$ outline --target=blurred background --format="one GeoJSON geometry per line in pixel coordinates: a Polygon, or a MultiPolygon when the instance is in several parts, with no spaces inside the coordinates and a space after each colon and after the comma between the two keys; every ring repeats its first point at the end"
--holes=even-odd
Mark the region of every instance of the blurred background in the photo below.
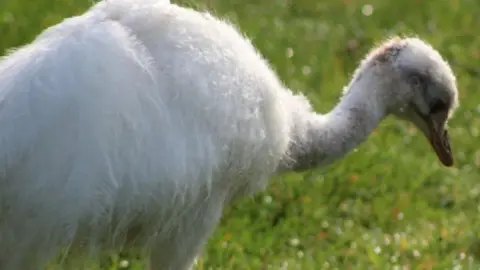
{"type": "MultiPolygon", "coordinates": [[[[199,0],[173,2],[201,10],[205,10],[231,21],[252,40],[259,50],[271,63],[287,86],[306,94],[319,112],[328,112],[337,101],[357,64],[373,45],[393,35],[417,35],[431,43],[450,62],[458,79],[461,106],[449,124],[457,166],[449,169],[442,167],[424,137],[409,124],[387,119],[374,133],[368,141],[345,159],[328,167],[301,174],[293,174],[272,180],[268,190],[252,198],[247,198],[226,210],[223,220],[198,263],[199,269],[480,269],[480,103],[479,80],[480,70],[480,0],[413,0],[395,1],[373,0],[199,0]]],[[[82,13],[92,4],[92,0],[1,0],[0,5],[0,54],[30,41],[43,29],[69,16],[82,13]]],[[[132,254],[113,254],[98,269],[142,269],[142,262],[132,254]]]]}

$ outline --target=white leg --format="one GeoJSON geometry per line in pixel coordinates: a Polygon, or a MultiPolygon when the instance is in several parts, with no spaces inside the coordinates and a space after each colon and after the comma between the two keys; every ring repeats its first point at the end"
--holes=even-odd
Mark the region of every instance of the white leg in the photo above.
{"type": "Polygon", "coordinates": [[[170,231],[167,236],[160,236],[151,249],[149,260],[149,270],[188,270],[193,269],[195,259],[199,254],[216,227],[223,211],[223,203],[218,203],[210,201],[203,206],[196,206],[190,211],[186,213],[179,223],[177,228],[170,231]]]}

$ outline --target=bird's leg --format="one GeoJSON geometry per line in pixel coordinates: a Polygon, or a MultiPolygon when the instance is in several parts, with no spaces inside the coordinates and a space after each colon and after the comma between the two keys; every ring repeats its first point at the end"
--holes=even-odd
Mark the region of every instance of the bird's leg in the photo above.
{"type": "Polygon", "coordinates": [[[196,259],[217,225],[223,211],[223,205],[224,199],[216,200],[209,196],[209,199],[201,204],[197,204],[187,211],[179,221],[177,226],[164,233],[160,233],[153,242],[150,252],[148,270],[192,270],[196,259]]]}

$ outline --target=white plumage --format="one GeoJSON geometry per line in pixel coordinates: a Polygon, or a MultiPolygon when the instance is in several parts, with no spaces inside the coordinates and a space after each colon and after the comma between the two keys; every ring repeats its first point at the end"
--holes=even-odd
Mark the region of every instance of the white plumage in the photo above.
{"type": "MultiPolygon", "coordinates": [[[[44,31],[31,43],[5,56],[0,65],[0,214],[0,269],[22,270],[39,269],[65,248],[76,255],[93,254],[108,248],[139,247],[150,251],[150,269],[188,269],[214,229],[225,206],[235,199],[263,189],[272,175],[284,170],[300,170],[329,163],[341,157],[365,139],[371,131],[389,112],[403,115],[416,89],[400,76],[401,60],[396,72],[388,53],[404,50],[406,59],[411,59],[410,50],[416,52],[415,59],[422,56],[432,82],[446,87],[433,91],[433,98],[441,97],[448,104],[441,128],[457,101],[454,77],[448,66],[432,48],[417,39],[393,40],[364,61],[354,77],[347,93],[335,110],[324,116],[314,113],[306,99],[285,88],[268,64],[249,42],[233,26],[212,16],[162,1],[148,0],[117,0],[98,3],[81,16],[70,18],[44,31]],[[383,69],[390,73],[380,81],[376,79],[383,69]]],[[[417,109],[425,111],[431,102],[426,99],[417,109]]],[[[407,61],[406,67],[417,66],[407,61]]]]}

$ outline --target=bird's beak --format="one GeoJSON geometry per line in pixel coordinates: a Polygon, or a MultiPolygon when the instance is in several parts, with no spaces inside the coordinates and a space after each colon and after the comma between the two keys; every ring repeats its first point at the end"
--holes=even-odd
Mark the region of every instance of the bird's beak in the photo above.
{"type": "Polygon", "coordinates": [[[453,155],[451,150],[450,139],[448,133],[444,125],[445,117],[440,114],[438,115],[431,115],[423,118],[427,125],[427,130],[424,131],[425,135],[429,141],[442,164],[448,167],[452,167],[454,162],[453,155]]]}
{"type": "Polygon", "coordinates": [[[413,103],[408,107],[410,107],[411,111],[405,115],[401,115],[404,119],[408,119],[414,123],[425,136],[428,140],[433,148],[437,156],[443,165],[447,167],[451,167],[454,163],[453,154],[451,149],[450,138],[447,131],[445,123],[448,117],[448,111],[440,112],[432,114],[425,114],[420,111],[413,103]]]}

